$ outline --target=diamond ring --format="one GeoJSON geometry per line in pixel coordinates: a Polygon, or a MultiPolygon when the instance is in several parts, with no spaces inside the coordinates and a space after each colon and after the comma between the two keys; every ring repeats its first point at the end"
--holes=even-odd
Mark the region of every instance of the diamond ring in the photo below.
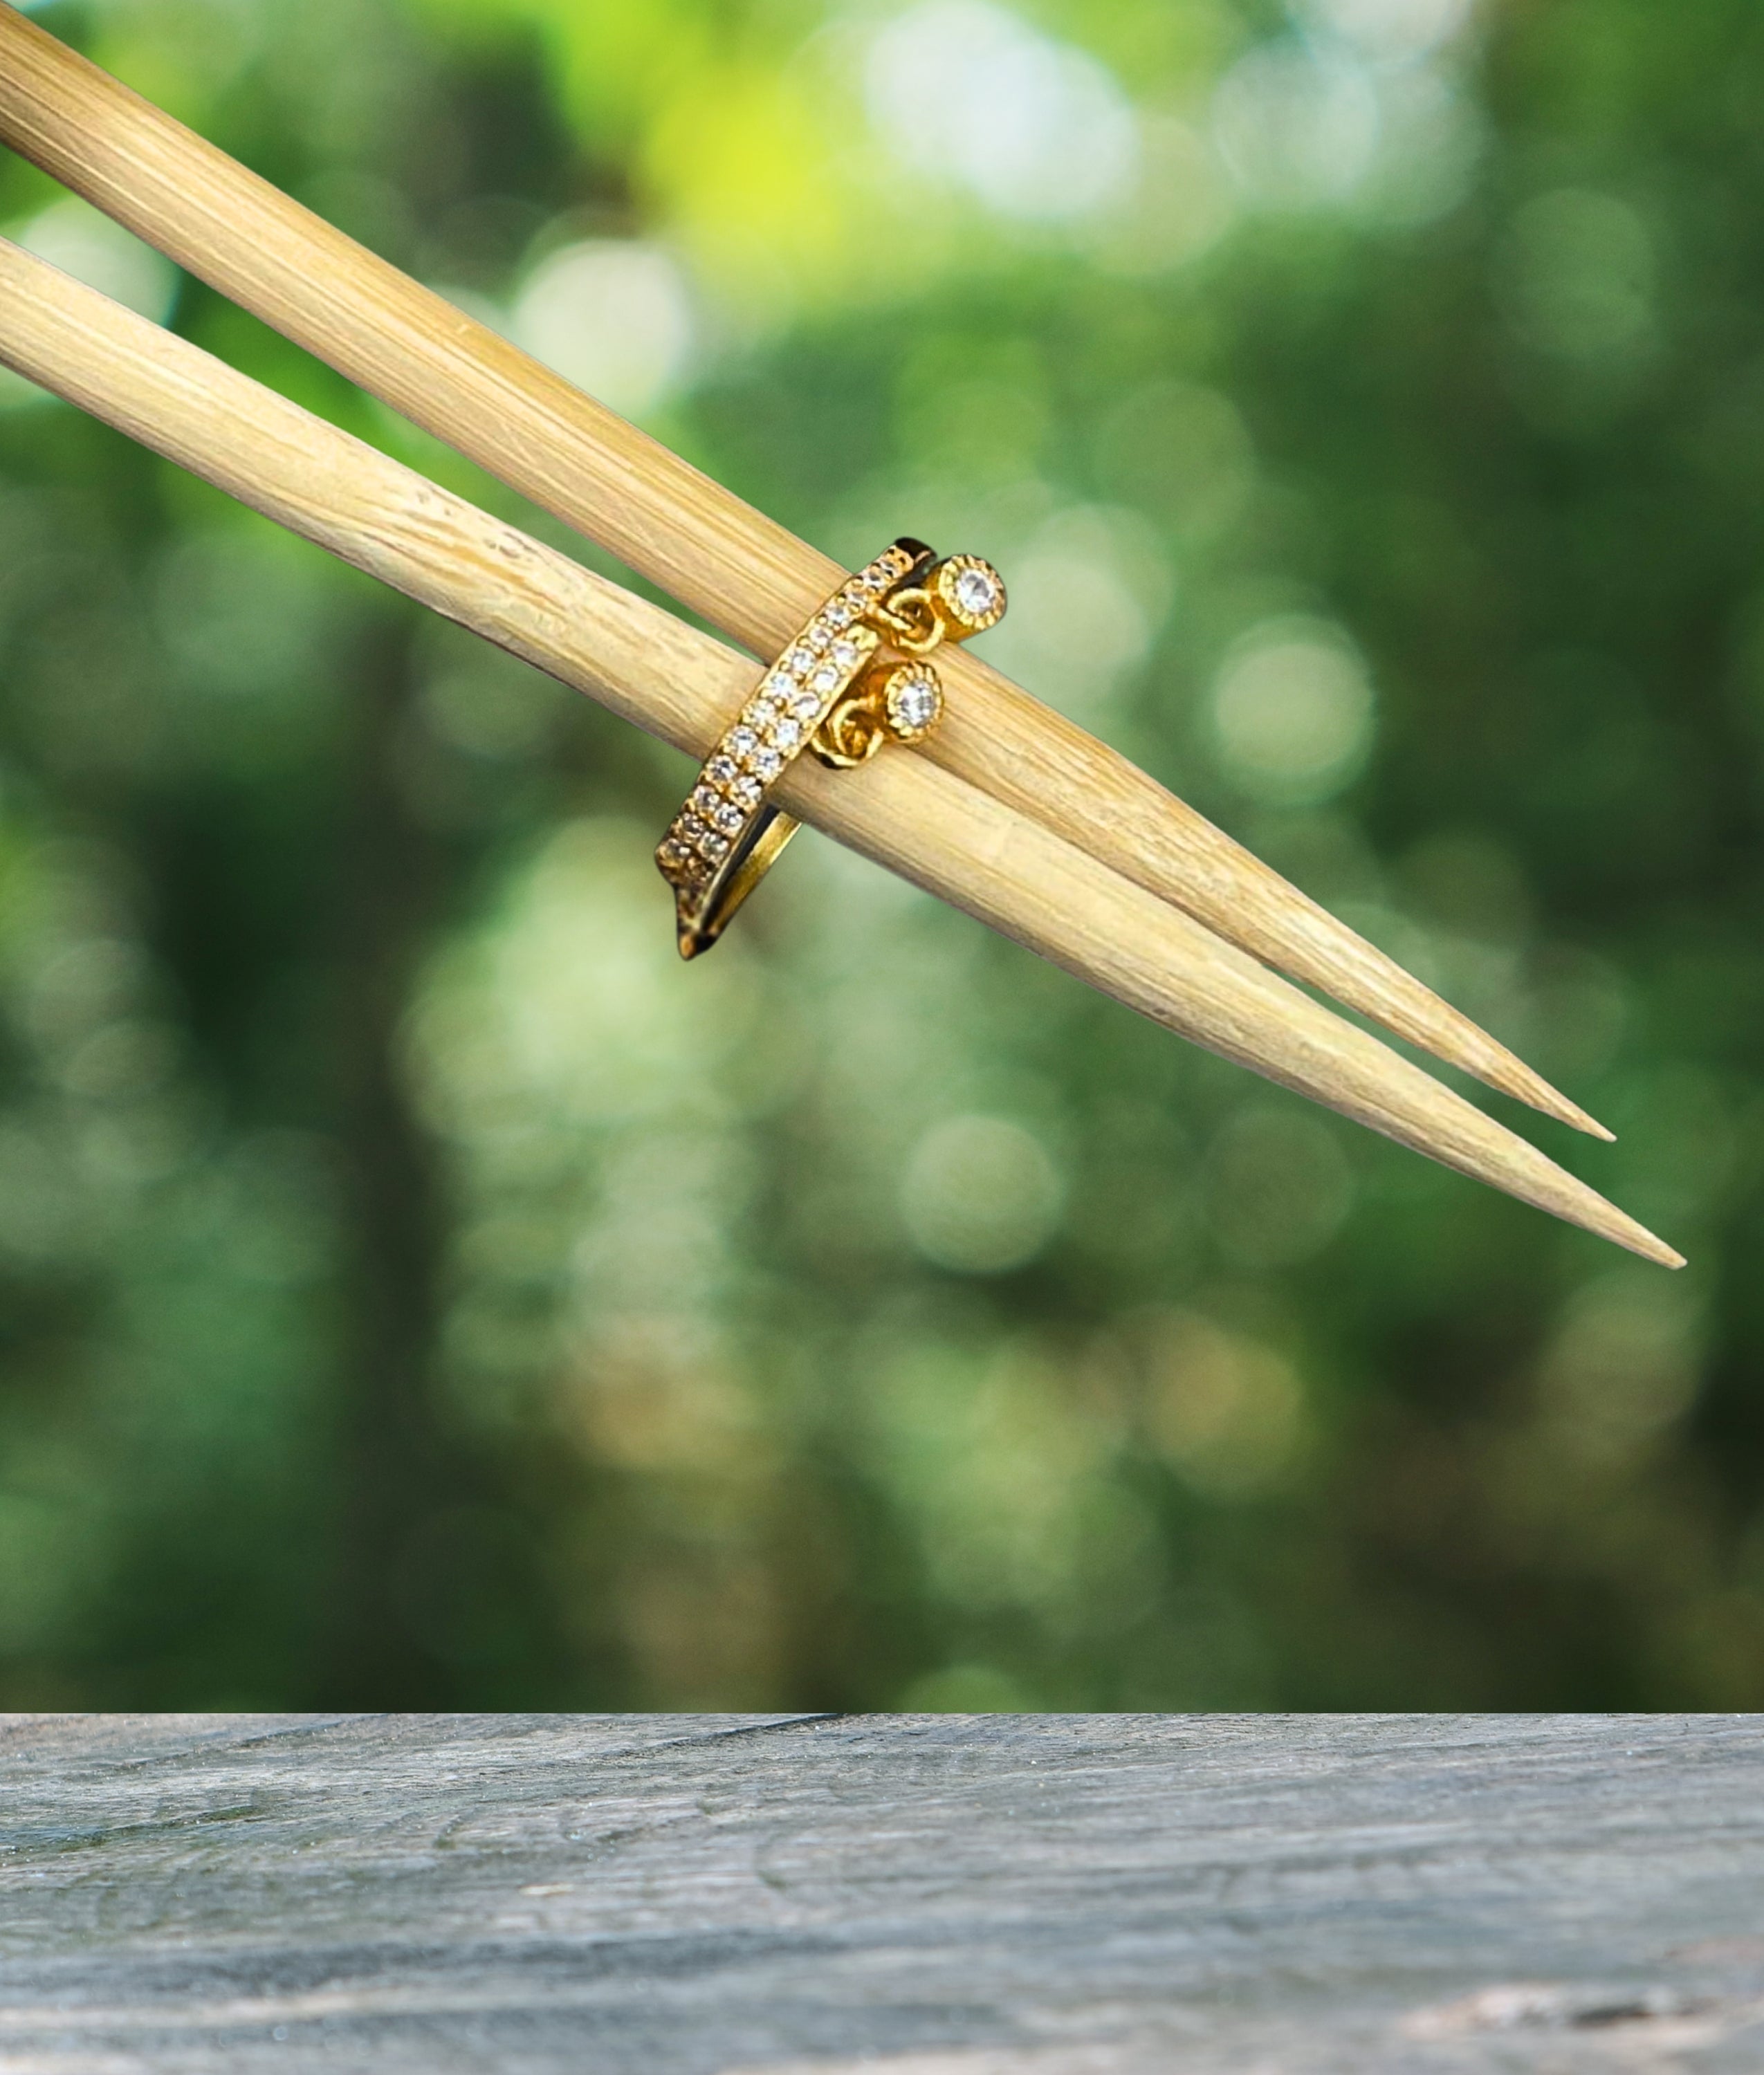
{"type": "Polygon", "coordinates": [[[944,640],[961,641],[997,623],[1007,608],[1004,582],[991,565],[970,554],[941,559],[921,542],[902,538],[847,582],[800,629],[718,743],[655,854],[658,869],[675,890],[680,954],[688,959],[710,948],[799,826],[768,799],[771,789],[804,749],[833,768],[853,768],[890,743],[916,744],[931,734],[943,711],[942,685],[928,658],[944,640]]]}

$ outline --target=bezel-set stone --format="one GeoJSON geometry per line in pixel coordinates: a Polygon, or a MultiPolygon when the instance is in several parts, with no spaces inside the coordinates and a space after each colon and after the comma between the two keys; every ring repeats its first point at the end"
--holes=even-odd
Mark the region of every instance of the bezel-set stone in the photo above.
{"type": "Polygon", "coordinates": [[[983,632],[996,624],[1004,614],[1007,601],[1004,584],[996,570],[980,557],[964,555],[950,557],[938,566],[934,580],[937,596],[948,614],[965,634],[983,632]]]}
{"type": "Polygon", "coordinates": [[[939,681],[932,671],[922,665],[909,665],[896,671],[888,680],[885,694],[885,709],[890,731],[903,743],[922,740],[937,723],[942,710],[942,694],[939,681]]]}

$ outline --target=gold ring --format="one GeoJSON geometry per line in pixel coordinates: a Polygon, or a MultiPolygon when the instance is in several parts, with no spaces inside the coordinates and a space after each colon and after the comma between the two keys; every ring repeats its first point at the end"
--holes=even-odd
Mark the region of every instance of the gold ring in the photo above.
{"type": "Polygon", "coordinates": [[[813,615],[773,665],[706,761],[697,783],[655,853],[658,869],[675,890],[679,950],[689,959],[710,947],[797,830],[797,822],[769,802],[768,793],[805,748],[834,768],[863,763],[887,742],[918,743],[935,728],[944,706],[942,684],[927,658],[944,640],[961,641],[997,623],[1007,607],[1004,582],[989,563],[969,554],[942,559],[918,540],[901,539],[847,582],[813,615]]]}

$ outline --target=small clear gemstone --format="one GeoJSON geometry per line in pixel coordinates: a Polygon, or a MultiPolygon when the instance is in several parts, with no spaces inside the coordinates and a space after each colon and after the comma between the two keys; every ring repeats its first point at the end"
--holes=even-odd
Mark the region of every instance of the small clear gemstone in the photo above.
{"type": "Polygon", "coordinates": [[[728,840],[722,835],[708,832],[699,842],[699,848],[706,856],[714,862],[719,861],[727,855],[730,847],[728,840]]]}
{"type": "Polygon", "coordinates": [[[691,795],[691,805],[700,815],[708,817],[713,814],[719,804],[719,795],[715,789],[706,785],[699,785],[691,795]]]}
{"type": "Polygon", "coordinates": [[[815,692],[805,690],[798,693],[792,703],[792,709],[797,718],[805,722],[813,721],[820,713],[822,703],[822,697],[815,692]]]}
{"type": "Polygon", "coordinates": [[[712,783],[726,788],[736,774],[736,766],[727,756],[719,755],[712,758],[706,768],[705,776],[712,783]]]}
{"type": "Polygon", "coordinates": [[[777,752],[769,748],[760,748],[756,749],[749,759],[752,767],[763,781],[768,782],[776,777],[783,768],[783,760],[777,752]]]}
{"type": "Polygon", "coordinates": [[[740,806],[750,810],[758,804],[762,796],[763,788],[756,778],[743,774],[732,780],[730,789],[733,797],[740,806]]]}
{"type": "Polygon", "coordinates": [[[774,669],[764,681],[760,689],[762,693],[781,698],[787,697],[793,687],[793,681],[789,673],[782,669],[774,669]]]}
{"type": "Polygon", "coordinates": [[[814,691],[825,695],[836,690],[840,684],[843,673],[839,669],[832,664],[824,665],[815,672],[810,681],[814,691]]]}
{"type": "Polygon", "coordinates": [[[954,600],[962,612],[975,620],[984,619],[993,613],[998,603],[998,586],[988,572],[971,566],[958,573],[953,588],[954,600]]]}
{"type": "Polygon", "coordinates": [[[749,761],[757,743],[757,737],[750,727],[738,726],[731,731],[727,739],[727,748],[731,756],[743,761],[749,761]]]}
{"type": "MultiPolygon", "coordinates": [[[[743,710],[742,719],[750,727],[764,732],[781,710],[781,702],[769,696],[753,699],[743,710]]],[[[793,694],[796,689],[793,684],[791,688],[793,694]]]]}
{"type": "Polygon", "coordinates": [[[740,808],[727,801],[717,809],[713,818],[717,828],[724,835],[732,836],[740,832],[745,818],[740,808]]]}
{"type": "Polygon", "coordinates": [[[812,652],[807,648],[799,645],[791,650],[785,660],[785,665],[792,677],[802,677],[814,665],[814,658],[812,652]]]}
{"type": "Polygon", "coordinates": [[[830,651],[830,661],[841,671],[848,671],[855,666],[859,659],[860,651],[857,644],[847,640],[843,640],[835,644],[830,651]]]}
{"type": "Polygon", "coordinates": [[[837,599],[827,607],[825,616],[829,623],[836,629],[843,629],[851,623],[852,615],[850,607],[843,599],[837,599]]]}
{"type": "Polygon", "coordinates": [[[921,735],[937,718],[941,708],[941,693],[936,683],[927,677],[916,676],[897,681],[889,690],[888,702],[890,719],[900,731],[909,735],[921,735]]]}
{"type": "Polygon", "coordinates": [[[824,650],[831,637],[831,630],[822,619],[818,619],[807,628],[804,639],[805,645],[817,654],[824,650]]]}
{"type": "Polygon", "coordinates": [[[772,739],[780,749],[787,752],[793,750],[803,738],[801,725],[793,719],[784,716],[774,723],[770,731],[772,739]]]}

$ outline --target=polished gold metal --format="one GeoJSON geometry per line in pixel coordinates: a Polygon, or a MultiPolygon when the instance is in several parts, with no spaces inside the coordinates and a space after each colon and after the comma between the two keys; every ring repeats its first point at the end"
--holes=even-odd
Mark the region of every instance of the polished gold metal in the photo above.
{"type": "Polygon", "coordinates": [[[657,868],[675,890],[680,955],[688,959],[710,948],[797,830],[797,821],[770,802],[768,792],[805,748],[832,768],[851,768],[866,761],[889,741],[909,745],[923,741],[936,727],[943,709],[942,685],[925,658],[945,640],[962,641],[996,623],[1006,610],[1005,586],[992,565],[969,554],[940,561],[924,543],[903,537],[848,581],[803,625],[718,743],[656,853],[657,868]]]}

